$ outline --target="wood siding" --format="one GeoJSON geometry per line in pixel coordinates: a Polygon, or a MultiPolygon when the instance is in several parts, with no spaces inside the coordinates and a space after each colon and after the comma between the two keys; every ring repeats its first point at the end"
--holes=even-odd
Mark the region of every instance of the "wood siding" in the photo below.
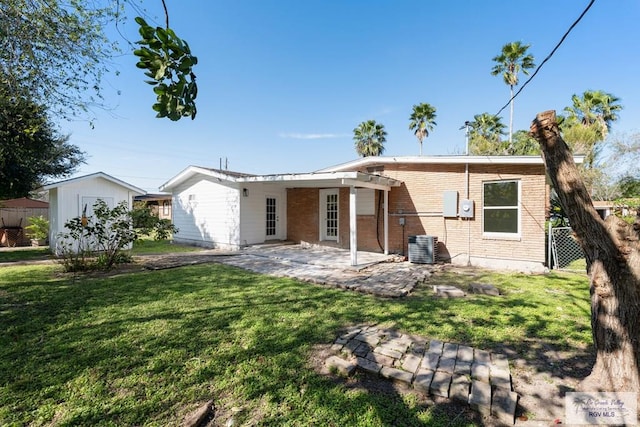
{"type": "Polygon", "coordinates": [[[173,223],[180,230],[173,236],[176,242],[219,248],[236,249],[240,246],[240,227],[239,192],[237,188],[230,185],[226,186],[216,182],[213,178],[207,179],[199,177],[189,179],[182,185],[174,190],[172,199],[173,223]]]}
{"type": "Polygon", "coordinates": [[[260,184],[239,185],[227,182],[216,182],[213,178],[206,179],[199,177],[188,180],[173,192],[173,223],[180,230],[174,237],[175,241],[218,248],[237,249],[246,245],[264,243],[266,236],[266,197],[277,198],[278,234],[270,238],[282,240],[286,239],[286,192],[281,186],[260,184]]]}
{"type": "Polygon", "coordinates": [[[134,194],[127,188],[101,177],[95,177],[63,184],[55,188],[49,189],[50,234],[49,239],[51,247],[55,249],[55,244],[58,234],[65,231],[64,224],[68,221],[73,218],[79,217],[82,213],[83,208],[82,203],[83,198],[98,199],[108,199],[112,201],[113,207],[122,201],[126,202],[130,209],[132,206],[134,194]]]}

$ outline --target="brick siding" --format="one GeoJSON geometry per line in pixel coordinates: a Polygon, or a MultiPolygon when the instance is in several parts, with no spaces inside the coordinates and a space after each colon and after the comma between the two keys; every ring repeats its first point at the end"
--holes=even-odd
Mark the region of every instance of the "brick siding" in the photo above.
{"type": "MultiPolygon", "coordinates": [[[[448,191],[458,191],[458,201],[466,197],[465,165],[402,164],[385,166],[384,174],[403,182],[402,186],[392,188],[389,194],[389,248],[391,252],[406,254],[408,235],[432,235],[438,238],[439,259],[447,261],[460,257],[466,258],[469,252],[473,257],[541,262],[545,262],[545,221],[548,193],[543,165],[469,165],[469,198],[475,202],[474,219],[443,218],[443,192],[448,191]],[[521,234],[519,239],[493,238],[482,236],[482,194],[484,181],[519,179],[521,183],[521,234]],[[405,218],[405,227],[400,226],[400,218],[405,218]]],[[[294,241],[319,242],[319,189],[297,188],[288,190],[287,213],[288,217],[287,238],[294,241]]],[[[358,250],[379,251],[384,243],[383,208],[379,202],[382,192],[376,191],[376,215],[359,215],[357,219],[358,250]]],[[[349,188],[339,188],[339,239],[336,246],[349,248],[349,188]]]]}

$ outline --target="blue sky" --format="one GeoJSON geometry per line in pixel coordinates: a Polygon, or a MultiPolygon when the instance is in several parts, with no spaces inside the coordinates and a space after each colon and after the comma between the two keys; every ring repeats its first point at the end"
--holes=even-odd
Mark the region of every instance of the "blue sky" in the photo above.
{"type": "MultiPolygon", "coordinates": [[[[540,1],[450,0],[438,2],[430,1],[327,0],[321,1],[265,0],[227,0],[221,1],[167,0],[172,28],[189,43],[199,62],[195,70],[199,89],[197,118],[175,122],[156,118],[151,108],[155,98],[134,58],[128,51],[113,62],[120,75],[108,75],[104,87],[112,111],[97,110],[93,129],[85,122],[61,122],[60,127],[90,157],[75,176],[102,171],[151,192],[189,165],[219,168],[221,157],[231,170],[257,174],[308,172],[355,159],[352,130],[363,120],[373,119],[384,125],[388,133],[384,155],[419,155],[419,144],[408,126],[412,105],[426,101],[437,108],[436,128],[424,142],[423,155],[455,154],[464,152],[464,122],[483,112],[495,113],[509,100],[508,89],[500,77],[491,76],[492,59],[506,42],[521,41],[529,45],[538,65],[588,4],[588,0],[540,1]]],[[[640,126],[639,39],[640,3],[634,0],[599,0],[515,101],[514,130],[527,128],[537,112],[550,109],[561,110],[570,104],[571,94],[600,89],[618,96],[624,108],[613,132],[636,132],[640,126]]],[[[145,1],[150,22],[162,24],[164,18],[160,0],[145,1]]],[[[130,20],[120,28],[130,41],[138,40],[134,11],[128,9],[130,20]]],[[[505,124],[509,121],[508,107],[501,115],[505,124]]]]}

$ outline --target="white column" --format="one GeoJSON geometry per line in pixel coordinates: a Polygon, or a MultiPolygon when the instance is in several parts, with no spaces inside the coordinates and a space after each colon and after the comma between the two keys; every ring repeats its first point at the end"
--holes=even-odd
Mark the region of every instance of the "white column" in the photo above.
{"type": "Polygon", "coordinates": [[[388,246],[389,248],[389,221],[388,198],[389,191],[384,189],[384,215],[384,254],[387,255],[389,254],[388,246]]]}
{"type": "Polygon", "coordinates": [[[357,225],[356,204],[357,196],[356,189],[353,185],[350,188],[349,206],[350,220],[350,251],[351,265],[356,267],[357,263],[357,225]]]}

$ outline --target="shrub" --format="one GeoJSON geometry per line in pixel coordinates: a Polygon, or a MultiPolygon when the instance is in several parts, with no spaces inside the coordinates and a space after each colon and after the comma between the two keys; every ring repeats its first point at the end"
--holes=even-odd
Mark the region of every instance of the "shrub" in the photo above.
{"type": "Polygon", "coordinates": [[[43,240],[48,237],[49,227],[49,221],[45,216],[39,215],[41,216],[33,216],[28,218],[29,225],[25,227],[25,229],[30,237],[37,240],[43,240]]]}
{"type": "Polygon", "coordinates": [[[129,247],[138,238],[139,234],[148,234],[155,233],[157,239],[161,239],[178,230],[167,220],[161,220],[156,217],[152,221],[138,210],[129,211],[126,202],[122,202],[112,209],[102,200],[98,200],[94,205],[94,215],[90,217],[83,216],[74,218],[64,224],[68,232],[60,233],[56,250],[65,271],[83,271],[97,269],[107,270],[119,263],[131,262],[131,256],[123,251],[129,247]],[[135,218],[141,219],[145,226],[139,229],[134,228],[135,218]]]}

